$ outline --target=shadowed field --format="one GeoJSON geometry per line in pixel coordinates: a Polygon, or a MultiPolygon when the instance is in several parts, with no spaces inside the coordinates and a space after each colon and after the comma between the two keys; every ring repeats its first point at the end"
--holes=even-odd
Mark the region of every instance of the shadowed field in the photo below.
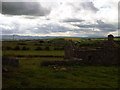
{"type": "MultiPolygon", "coordinates": [[[[56,66],[56,68],[50,67],[41,66],[42,61],[47,60],[64,60],[64,58],[63,57],[59,57],[59,58],[53,56],[65,56],[64,55],[64,48],[63,50],[64,43],[63,41],[63,44],[56,44],[59,43],[55,40],[57,39],[51,39],[55,42],[51,44],[52,43],[47,42],[43,43],[30,42],[26,41],[22,42],[3,42],[3,47],[4,47],[3,51],[3,55],[5,55],[13,57],[20,60],[19,65],[18,67],[10,66],[3,66],[8,69],[8,72],[4,72],[3,75],[3,88],[117,88],[119,87],[118,82],[119,79],[118,66],[107,66],[109,67],[101,66],[56,66]],[[36,56],[34,55],[39,55],[44,56],[42,57],[28,57],[31,55],[36,56]],[[25,47],[29,47],[29,49],[23,49],[24,45],[25,47]],[[41,47],[39,50],[36,50],[37,46],[41,47]],[[25,57],[17,57],[17,55],[22,55],[25,57]],[[48,56],[51,55],[54,57],[44,57],[45,56],[44,55],[48,56]],[[16,48],[16,46],[19,46],[19,48],[16,48]],[[45,47],[50,47],[49,49],[45,47]],[[10,47],[11,48],[6,48],[6,47],[10,47]],[[36,46],[36,43],[37,44],[39,45],[36,46]],[[58,47],[62,47],[62,49],[60,48],[58,47]],[[56,49],[57,47],[57,51],[56,49]]],[[[88,43],[90,42],[85,42],[83,39],[84,43],[88,43]]]]}
{"type": "MultiPolygon", "coordinates": [[[[6,66],[9,68],[10,72],[6,73],[3,73],[3,88],[40,88],[57,88],[55,87],[62,88],[118,88],[118,78],[119,80],[118,73],[118,67],[113,67],[115,66],[110,67],[96,66],[73,66],[69,67],[63,66],[61,67],[64,67],[68,70],[63,71],[59,70],[54,70],[56,69],[46,67],[42,67],[40,64],[42,60],[45,60],[45,58],[36,58],[32,59],[28,58],[22,58],[20,61],[20,66],[18,67],[14,67],[6,66]]],[[[55,60],[52,58],[48,59],[51,60],[55,60]]]]}

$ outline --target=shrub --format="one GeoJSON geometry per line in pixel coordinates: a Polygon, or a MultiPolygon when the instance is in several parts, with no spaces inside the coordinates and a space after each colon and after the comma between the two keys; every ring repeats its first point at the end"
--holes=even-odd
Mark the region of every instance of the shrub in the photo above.
{"type": "Polygon", "coordinates": [[[47,46],[46,48],[45,46],[45,50],[49,50],[51,49],[47,46]]]}
{"type": "Polygon", "coordinates": [[[22,49],[23,50],[31,50],[29,48],[24,46],[22,49]]]}
{"type": "Polygon", "coordinates": [[[39,43],[44,43],[44,41],[42,40],[40,40],[39,43]]]}
{"type": "Polygon", "coordinates": [[[12,50],[12,48],[8,46],[8,47],[3,48],[4,51],[4,49],[7,50],[12,50]]]}
{"type": "Polygon", "coordinates": [[[15,58],[3,55],[2,58],[2,65],[6,65],[15,66],[19,66],[19,60],[15,58]]]}
{"type": "Polygon", "coordinates": [[[62,48],[54,48],[54,50],[64,50],[64,48],[60,47],[62,48]]]}
{"type": "Polygon", "coordinates": [[[20,50],[20,48],[21,47],[17,46],[13,49],[16,50],[20,50]]]}
{"type": "Polygon", "coordinates": [[[33,44],[36,46],[40,46],[42,44],[33,44]]]}
{"type": "Polygon", "coordinates": [[[42,50],[42,48],[40,47],[36,47],[35,51],[36,50],[42,50]]]}
{"type": "Polygon", "coordinates": [[[18,45],[28,45],[25,43],[18,43],[18,45]]]}

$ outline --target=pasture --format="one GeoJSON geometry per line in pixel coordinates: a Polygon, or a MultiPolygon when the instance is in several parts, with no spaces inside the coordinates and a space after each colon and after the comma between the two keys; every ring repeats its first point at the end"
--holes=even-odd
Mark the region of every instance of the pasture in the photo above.
{"type": "MultiPolygon", "coordinates": [[[[51,67],[49,67],[41,66],[42,61],[47,60],[64,60],[64,46],[65,44],[64,39],[71,39],[71,38],[54,38],[56,39],[38,40],[29,40],[9,42],[4,41],[3,44],[3,55],[10,57],[15,57],[13,58],[19,59],[20,62],[18,67],[10,66],[3,66],[8,69],[8,72],[3,72],[2,75],[3,75],[2,80],[3,88],[119,88],[118,81],[120,77],[118,72],[119,68],[118,66],[107,66],[109,67],[101,66],[57,66],[60,68],[65,68],[65,70],[58,70],[51,67]],[[53,57],[46,57],[52,55],[53,57]],[[60,57],[55,57],[53,56],[62,56],[60,57]],[[18,57],[21,55],[22,55],[22,57],[18,57]],[[39,49],[36,48],[40,47],[39,48],[39,49]],[[35,56],[37,55],[38,57],[35,56]],[[29,57],[32,56],[34,57],[29,57]]],[[[86,44],[90,44],[90,45],[86,45],[88,47],[93,44],[97,43],[101,40],[80,39],[72,38],[73,39],[71,40],[82,42],[78,45],[81,45],[82,48],[86,44]]],[[[94,46],[95,45],[91,46],[94,47],[94,46]]]]}

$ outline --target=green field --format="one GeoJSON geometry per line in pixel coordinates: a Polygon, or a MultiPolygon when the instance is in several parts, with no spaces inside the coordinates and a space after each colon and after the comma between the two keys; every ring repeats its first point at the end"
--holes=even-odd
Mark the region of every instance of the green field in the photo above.
{"type": "MultiPolygon", "coordinates": [[[[94,66],[78,66],[66,67],[69,70],[65,71],[57,71],[51,68],[45,67],[40,66],[41,60],[37,59],[24,59],[20,61],[20,66],[18,67],[7,67],[12,71],[8,73],[3,73],[3,88],[118,88],[118,67],[112,67],[94,66]]],[[[64,67],[66,66],[62,66],[64,67]]]]}
{"type": "Polygon", "coordinates": [[[30,55],[49,55],[60,56],[64,56],[64,51],[35,51],[31,50],[27,51],[17,51],[10,50],[6,51],[3,51],[3,54],[11,56],[18,55],[25,55],[23,56],[30,55]]]}
{"type": "MultiPolygon", "coordinates": [[[[64,60],[64,58],[46,57],[16,57],[16,55],[22,55],[26,56],[31,55],[47,55],[60,56],[64,56],[64,50],[51,50],[53,49],[47,50],[35,50],[35,48],[39,46],[42,47],[52,47],[50,48],[62,47],[64,46],[64,42],[63,38],[61,39],[59,39],[55,38],[57,39],[52,39],[46,40],[46,42],[36,46],[37,43],[33,41],[29,41],[19,42],[20,41],[14,42],[3,42],[3,47],[5,48],[3,51],[3,55],[11,56],[15,58],[19,59],[20,63],[21,64],[17,67],[11,66],[3,66],[5,67],[10,71],[3,74],[2,80],[3,88],[117,88],[119,87],[118,83],[119,77],[120,79],[118,71],[119,67],[117,66],[106,66],[108,67],[102,66],[57,66],[60,68],[66,68],[66,70],[57,70],[49,67],[41,66],[41,62],[45,60],[64,60]],[[21,50],[22,46],[29,47],[30,50],[21,50]],[[14,48],[17,46],[21,47],[20,48],[20,50],[14,50],[14,48]],[[47,43],[47,41],[51,41],[54,42],[53,44],[49,43],[47,43]],[[11,47],[12,49],[8,50],[7,51],[6,47],[11,47]],[[19,43],[23,43],[27,45],[19,45],[19,43]],[[62,44],[59,44],[59,41],[63,41],[62,44]]],[[[90,40],[78,39],[79,38],[76,39],[72,38],[73,39],[76,41],[84,42],[80,45],[87,43],[87,45],[90,41],[90,40]]],[[[95,40],[91,40],[96,43],[98,40],[99,39],[95,40]]],[[[71,39],[71,38],[67,38],[67,39],[71,39]]]]}

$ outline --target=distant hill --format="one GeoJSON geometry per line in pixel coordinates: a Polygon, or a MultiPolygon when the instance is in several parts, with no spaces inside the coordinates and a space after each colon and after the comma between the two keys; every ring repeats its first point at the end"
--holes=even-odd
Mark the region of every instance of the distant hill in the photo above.
{"type": "MultiPolygon", "coordinates": [[[[24,39],[46,39],[57,38],[54,36],[25,36],[15,35],[14,38],[15,40],[24,39]]],[[[13,35],[2,35],[2,40],[7,40],[5,39],[9,40],[7,39],[13,39],[13,35]]]]}
{"type": "MultiPolygon", "coordinates": [[[[106,37],[74,37],[60,36],[24,36],[18,35],[14,35],[14,40],[28,39],[59,39],[57,38],[65,39],[76,40],[85,39],[96,38],[100,39],[101,38],[108,38],[106,37]]],[[[13,35],[2,35],[2,40],[13,40],[13,35]]],[[[120,38],[120,37],[114,37],[116,38],[120,38]]],[[[1,40],[1,36],[0,38],[1,40]]]]}

